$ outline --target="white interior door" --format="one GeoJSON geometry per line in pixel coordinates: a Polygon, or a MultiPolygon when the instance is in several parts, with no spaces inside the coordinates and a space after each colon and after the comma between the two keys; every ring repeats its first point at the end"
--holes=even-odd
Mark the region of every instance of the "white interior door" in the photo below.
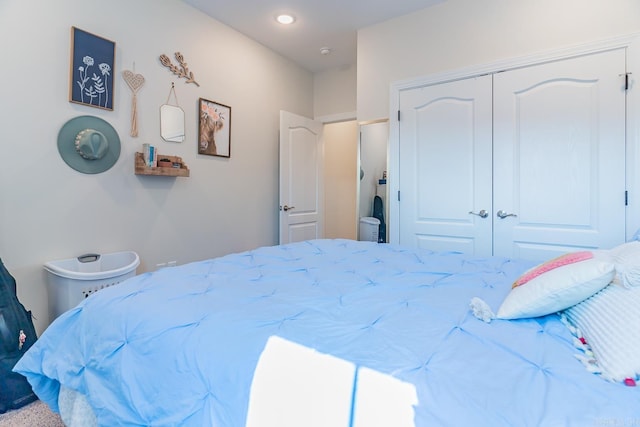
{"type": "Polygon", "coordinates": [[[400,112],[399,183],[400,193],[399,242],[404,245],[435,250],[454,250],[483,256],[491,255],[492,245],[492,85],[491,76],[487,75],[404,91],[400,95],[400,112]]]}
{"type": "Polygon", "coordinates": [[[322,123],[284,111],[280,111],[280,145],[279,190],[280,222],[279,242],[281,244],[319,238],[323,237],[323,209],[324,203],[323,180],[323,172],[322,123]]]}
{"type": "Polygon", "coordinates": [[[547,259],[562,253],[583,248],[608,248],[625,241],[625,94],[622,76],[625,72],[625,50],[619,49],[610,51],[494,74],[494,255],[535,259],[547,259]],[[497,217],[499,211],[518,216],[497,217]]]}

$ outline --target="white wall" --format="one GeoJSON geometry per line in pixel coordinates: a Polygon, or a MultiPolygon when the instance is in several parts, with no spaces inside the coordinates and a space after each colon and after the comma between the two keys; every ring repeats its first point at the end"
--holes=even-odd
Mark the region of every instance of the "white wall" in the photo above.
{"type": "Polygon", "coordinates": [[[278,242],[278,126],[280,109],[311,117],[313,113],[313,75],[287,60],[178,0],[115,0],[108,2],[93,0],[1,0],[0,5],[0,42],[2,50],[0,114],[3,131],[0,146],[0,257],[17,280],[19,298],[34,315],[39,333],[48,325],[46,276],[41,264],[47,261],[69,258],[88,252],[106,253],[134,249],[143,260],[139,272],[155,269],[156,264],[175,260],[179,264],[278,242]],[[71,25],[116,42],[116,77],[114,112],[68,103],[70,40],[71,25]],[[106,120],[119,132],[123,150],[114,168],[97,175],[82,174],[67,166],[57,152],[57,135],[63,123],[79,115],[96,115],[106,120]],[[231,159],[197,155],[197,101],[201,97],[232,106],[231,159]],[[146,142],[158,145],[160,153],[180,155],[192,171],[189,178],[134,176],[134,154],[146,142]],[[168,98],[171,82],[175,82],[178,102],[185,111],[186,139],[184,143],[166,143],[159,136],[159,108],[168,98]],[[139,138],[129,137],[131,93],[120,76],[123,69],[133,69],[147,80],[138,94],[139,138]],[[200,87],[184,82],[159,63],[159,54],[173,55],[177,50],[183,54],[200,87]]]}
{"type": "Polygon", "coordinates": [[[314,76],[314,118],[326,118],[330,119],[337,114],[340,115],[339,120],[350,119],[355,119],[356,103],[356,65],[341,67],[317,73],[314,76]]]}
{"type": "Polygon", "coordinates": [[[358,32],[357,101],[358,121],[389,117],[389,90],[391,82],[497,61],[589,42],[640,31],[640,0],[627,0],[449,0],[418,12],[362,29],[358,32]]]}
{"type": "MultiPolygon", "coordinates": [[[[391,103],[392,83],[395,97],[400,83],[422,80],[435,75],[462,75],[472,70],[487,69],[498,63],[525,61],[532,57],[542,57],[551,52],[572,50],[621,37],[640,34],[640,0],[538,0],[534,2],[527,0],[448,0],[443,3],[418,12],[362,29],[358,33],[357,98],[357,117],[362,121],[390,116],[391,103]]],[[[631,73],[632,88],[627,94],[627,190],[630,194],[627,209],[627,237],[629,240],[640,225],[640,173],[637,167],[640,162],[640,96],[637,76],[640,69],[640,49],[637,42],[629,50],[627,71],[631,73]]],[[[392,182],[397,163],[394,154],[397,150],[397,122],[391,113],[390,133],[393,137],[390,161],[390,192],[397,190],[392,182]]],[[[387,233],[393,238],[395,224],[391,218],[387,233]]],[[[390,208],[394,212],[394,200],[390,200],[390,208]]]]}
{"type": "Polygon", "coordinates": [[[356,65],[335,68],[314,74],[314,119],[326,123],[323,130],[324,150],[324,165],[325,217],[324,232],[326,238],[356,238],[357,228],[357,154],[358,132],[356,118],[356,65]]]}
{"type": "Polygon", "coordinates": [[[356,239],[357,222],[356,211],[357,190],[358,186],[357,177],[358,129],[357,122],[353,120],[325,125],[323,130],[324,150],[324,178],[325,204],[324,208],[325,218],[325,238],[341,238],[356,239]]]}

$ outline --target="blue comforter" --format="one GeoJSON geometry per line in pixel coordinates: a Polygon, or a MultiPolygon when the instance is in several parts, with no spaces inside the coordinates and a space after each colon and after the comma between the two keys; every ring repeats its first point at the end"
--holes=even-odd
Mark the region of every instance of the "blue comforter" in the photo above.
{"type": "Polygon", "coordinates": [[[532,264],[501,258],[472,258],[460,254],[410,250],[399,246],[346,240],[318,240],[264,248],[143,274],[96,293],[54,321],[14,369],[27,377],[38,396],[56,411],[59,385],[84,393],[102,426],[244,426],[253,374],[269,336],[277,336],[415,385],[418,402],[415,408],[415,426],[623,426],[640,424],[640,389],[609,383],[587,371],[576,358],[571,335],[556,315],[515,321],[495,320],[489,325],[475,318],[468,307],[473,296],[481,297],[496,311],[515,278],[532,264]]]}

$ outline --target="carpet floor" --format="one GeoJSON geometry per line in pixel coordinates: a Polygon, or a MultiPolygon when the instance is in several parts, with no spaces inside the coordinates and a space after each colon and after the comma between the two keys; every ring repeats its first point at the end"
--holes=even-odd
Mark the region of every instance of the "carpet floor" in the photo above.
{"type": "Polygon", "coordinates": [[[0,427],[65,427],[59,415],[52,412],[46,404],[38,400],[16,410],[9,411],[0,415],[0,427]]]}

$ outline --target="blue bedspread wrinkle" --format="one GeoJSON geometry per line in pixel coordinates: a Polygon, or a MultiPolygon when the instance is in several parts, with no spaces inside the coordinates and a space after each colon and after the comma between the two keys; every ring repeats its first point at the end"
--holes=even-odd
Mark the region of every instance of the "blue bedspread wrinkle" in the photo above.
{"type": "Polygon", "coordinates": [[[252,375],[268,338],[275,335],[415,385],[419,403],[415,408],[415,426],[567,426],[640,425],[640,389],[609,383],[587,372],[577,358],[571,335],[556,315],[515,321],[495,320],[489,325],[475,318],[468,307],[471,298],[478,296],[496,311],[516,277],[532,264],[503,258],[475,258],[455,253],[436,253],[393,245],[345,240],[316,240],[259,249],[139,275],[118,285],[100,291],[54,321],[15,368],[28,378],[38,396],[56,411],[59,385],[84,393],[102,426],[245,426],[252,375]]]}

